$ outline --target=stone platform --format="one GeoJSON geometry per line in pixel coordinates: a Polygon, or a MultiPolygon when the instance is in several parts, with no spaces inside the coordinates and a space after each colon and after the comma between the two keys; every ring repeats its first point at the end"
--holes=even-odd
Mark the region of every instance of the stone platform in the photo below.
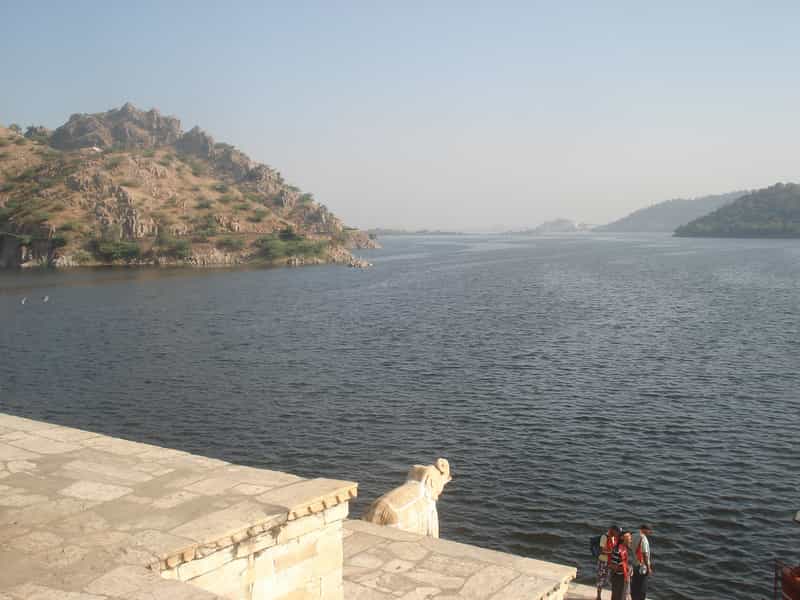
{"type": "Polygon", "coordinates": [[[0,600],[343,600],[429,599],[561,600],[576,569],[346,519],[350,500],[356,496],[357,483],[326,479],[304,479],[290,474],[235,465],[218,460],[0,413],[0,596],[0,600]]]}
{"type": "Polygon", "coordinates": [[[356,483],[324,479],[303,479],[286,473],[250,468],[163,448],[0,414],[0,600],[96,600],[119,598],[138,600],[236,598],[248,599],[299,598],[305,599],[342,598],[342,522],[347,514],[349,500],[356,495],[356,483]]]}
{"type": "Polygon", "coordinates": [[[344,590],[346,600],[465,600],[469,599],[506,600],[555,600],[564,598],[570,583],[576,576],[575,568],[512,555],[445,540],[432,538],[359,521],[346,521],[344,535],[344,590]]]}

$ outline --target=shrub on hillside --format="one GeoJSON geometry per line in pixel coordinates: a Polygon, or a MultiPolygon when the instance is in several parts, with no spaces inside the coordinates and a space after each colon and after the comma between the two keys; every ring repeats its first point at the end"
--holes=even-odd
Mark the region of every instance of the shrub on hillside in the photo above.
{"type": "Polygon", "coordinates": [[[2,231],[3,226],[7,224],[9,220],[12,216],[14,212],[14,210],[6,207],[0,207],[0,231],[2,231]]]}
{"type": "Polygon", "coordinates": [[[105,167],[110,170],[114,169],[121,165],[125,158],[121,156],[113,156],[105,160],[105,167]]]}
{"type": "Polygon", "coordinates": [[[194,227],[194,234],[199,235],[204,235],[207,237],[211,237],[217,235],[218,225],[212,214],[206,214],[204,215],[190,219],[194,227]]]}
{"type": "Polygon", "coordinates": [[[203,164],[196,162],[191,162],[190,166],[192,174],[196,177],[201,177],[205,175],[208,169],[203,164]]]}
{"type": "Polygon", "coordinates": [[[253,214],[247,217],[247,220],[254,223],[262,222],[267,215],[268,211],[261,209],[257,209],[253,214]]]}
{"type": "Polygon", "coordinates": [[[79,250],[72,253],[72,259],[76,264],[83,265],[87,264],[93,261],[93,257],[90,253],[83,250],[79,250]]]}
{"type": "Polygon", "coordinates": [[[192,253],[192,248],[189,241],[181,239],[166,239],[159,246],[161,254],[183,260],[189,258],[192,253]]]}
{"type": "Polygon", "coordinates": [[[282,239],[280,235],[271,235],[262,237],[256,240],[253,245],[257,248],[260,257],[270,260],[274,260],[294,256],[303,257],[318,256],[322,255],[327,245],[325,241],[310,240],[305,238],[299,237],[291,239],[282,239]]]}
{"type": "Polygon", "coordinates": [[[24,170],[18,174],[12,179],[15,181],[22,182],[26,182],[34,179],[37,173],[36,169],[32,167],[24,170]]]}
{"type": "Polygon", "coordinates": [[[36,211],[27,219],[24,221],[29,224],[41,224],[49,221],[51,217],[50,213],[43,211],[36,211]]]}
{"type": "Polygon", "coordinates": [[[226,251],[238,251],[243,249],[245,245],[244,239],[237,237],[225,237],[216,241],[215,245],[218,249],[226,251]]]}
{"type": "Polygon", "coordinates": [[[25,137],[39,143],[44,144],[49,143],[49,137],[44,128],[40,126],[38,127],[32,125],[26,128],[25,137]]]}
{"type": "Polygon", "coordinates": [[[55,177],[38,177],[36,181],[37,181],[38,187],[42,189],[46,189],[54,186],[59,183],[59,179],[55,177]]]}
{"type": "Polygon", "coordinates": [[[100,239],[93,239],[90,243],[90,249],[97,257],[106,262],[119,261],[131,262],[140,258],[142,254],[141,246],[136,241],[112,241],[100,239]]]}
{"type": "Polygon", "coordinates": [[[62,231],[68,232],[69,231],[76,231],[80,230],[80,224],[74,221],[69,221],[62,224],[59,228],[62,231]]]}
{"type": "Polygon", "coordinates": [[[294,229],[290,224],[285,227],[278,234],[279,238],[284,241],[300,241],[304,239],[301,235],[297,234],[294,229]]]}

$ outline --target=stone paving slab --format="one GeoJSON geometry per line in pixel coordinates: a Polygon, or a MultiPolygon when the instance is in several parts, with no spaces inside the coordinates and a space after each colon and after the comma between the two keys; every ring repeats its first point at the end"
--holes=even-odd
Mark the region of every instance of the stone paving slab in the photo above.
{"type": "Polygon", "coordinates": [[[259,535],[302,515],[313,514],[336,504],[336,497],[348,500],[356,494],[356,483],[322,479],[306,480],[290,474],[230,464],[223,461],[0,413],[0,577],[0,600],[104,600],[114,598],[138,600],[205,600],[218,597],[194,586],[160,577],[160,570],[259,535]]]}
{"type": "Polygon", "coordinates": [[[463,600],[469,599],[504,600],[529,600],[563,598],[569,584],[577,576],[575,568],[517,556],[450,541],[427,537],[360,521],[345,521],[344,537],[344,587],[346,600],[463,600]]]}

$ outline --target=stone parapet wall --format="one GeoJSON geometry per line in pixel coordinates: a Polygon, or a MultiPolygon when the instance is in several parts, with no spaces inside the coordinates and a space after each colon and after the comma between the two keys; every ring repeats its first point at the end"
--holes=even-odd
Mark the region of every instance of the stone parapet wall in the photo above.
{"type": "Polygon", "coordinates": [[[343,563],[342,540],[342,523],[348,513],[348,502],[343,502],[316,514],[304,516],[268,529],[254,528],[251,535],[221,548],[207,546],[192,559],[161,571],[162,577],[189,583],[222,597],[237,600],[343,600],[342,573],[343,563]]]}

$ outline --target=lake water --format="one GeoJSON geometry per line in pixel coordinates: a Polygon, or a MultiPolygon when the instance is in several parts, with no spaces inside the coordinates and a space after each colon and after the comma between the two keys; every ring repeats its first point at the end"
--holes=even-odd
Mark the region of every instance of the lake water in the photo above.
{"type": "Polygon", "coordinates": [[[644,519],[652,523],[656,572],[650,587],[658,600],[711,598],[754,599],[771,595],[771,558],[800,559],[800,528],[790,522],[800,503],[798,491],[800,404],[800,241],[676,239],[660,235],[596,236],[561,237],[463,236],[385,238],[385,250],[360,253],[376,264],[370,271],[328,266],[269,270],[99,270],[62,273],[5,273],[0,276],[0,410],[257,466],[360,481],[356,515],[377,495],[402,482],[408,465],[447,456],[456,475],[439,502],[443,537],[578,566],[582,582],[594,579],[587,539],[615,522],[632,529],[644,519]]]}

